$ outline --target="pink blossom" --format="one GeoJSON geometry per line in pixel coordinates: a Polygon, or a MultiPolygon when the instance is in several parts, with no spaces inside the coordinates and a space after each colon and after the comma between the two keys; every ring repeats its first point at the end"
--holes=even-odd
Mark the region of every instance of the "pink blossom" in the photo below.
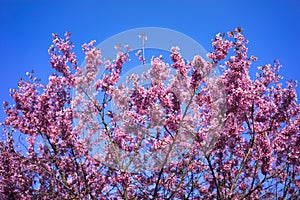
{"type": "MultiPolygon", "coordinates": [[[[85,57],[85,64],[83,68],[78,66],[68,32],[63,39],[53,34],[53,44],[49,50],[51,67],[58,73],[50,76],[44,85],[30,72],[26,73],[27,78],[20,80],[17,88],[9,90],[13,103],[2,102],[6,118],[3,124],[3,136],[0,142],[0,199],[245,199],[298,199],[300,188],[299,174],[300,170],[299,156],[300,152],[300,109],[296,93],[296,82],[292,81],[282,84],[279,72],[281,65],[278,61],[258,67],[257,77],[253,80],[248,73],[256,58],[248,55],[247,42],[240,27],[226,34],[218,34],[212,42],[213,51],[207,55],[214,62],[209,62],[197,55],[190,63],[186,63],[176,47],[171,49],[171,63],[164,62],[162,57],[153,58],[148,74],[152,83],[145,86],[139,75],[128,76],[128,84],[119,84],[123,66],[128,59],[128,55],[129,47],[120,45],[115,60],[103,60],[100,49],[95,48],[95,40],[82,46],[85,57]],[[214,77],[213,68],[222,66],[221,76],[214,77]],[[106,70],[103,75],[99,75],[99,66],[106,70]],[[170,75],[170,66],[176,70],[176,74],[170,75]],[[75,94],[71,99],[71,94],[75,90],[75,94]]],[[[141,39],[146,40],[143,34],[141,39]]]]}

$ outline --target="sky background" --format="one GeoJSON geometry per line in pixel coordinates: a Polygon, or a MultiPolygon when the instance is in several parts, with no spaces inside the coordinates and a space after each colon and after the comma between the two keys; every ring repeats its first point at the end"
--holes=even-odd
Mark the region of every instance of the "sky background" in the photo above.
{"type": "MultiPolygon", "coordinates": [[[[49,57],[47,51],[51,43],[52,38],[51,33],[57,33],[62,35],[67,31],[72,32],[72,40],[75,44],[75,50],[80,64],[83,60],[83,54],[81,50],[81,45],[94,39],[99,43],[109,37],[126,30],[141,27],[162,27],[172,29],[190,36],[203,46],[208,51],[212,51],[211,40],[218,33],[228,32],[239,26],[243,28],[245,37],[249,40],[249,53],[258,57],[258,61],[253,67],[270,63],[275,59],[279,59],[283,66],[281,73],[286,80],[292,79],[300,81],[299,65],[300,49],[300,1],[294,0],[256,0],[252,1],[230,0],[217,0],[213,1],[191,0],[178,1],[174,0],[129,1],[121,0],[99,1],[33,0],[0,0],[0,54],[1,64],[0,87],[0,101],[9,100],[9,88],[16,88],[19,79],[25,76],[26,72],[34,69],[37,76],[45,80],[53,72],[49,64],[49,57]]],[[[5,118],[0,108],[0,122],[5,118]]],[[[299,96],[300,91],[298,86],[297,92],[299,96]]]]}

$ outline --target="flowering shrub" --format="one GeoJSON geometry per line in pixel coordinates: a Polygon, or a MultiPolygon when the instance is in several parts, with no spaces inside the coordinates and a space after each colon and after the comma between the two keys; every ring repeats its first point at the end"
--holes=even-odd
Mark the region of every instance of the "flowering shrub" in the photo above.
{"type": "MultiPolygon", "coordinates": [[[[78,66],[69,34],[62,38],[53,34],[53,44],[49,50],[51,67],[55,69],[57,73],[50,76],[47,84],[43,84],[31,73],[27,73],[28,78],[20,80],[17,89],[12,89],[10,94],[14,102],[13,106],[4,101],[4,110],[7,116],[4,122],[4,138],[0,143],[0,199],[298,199],[300,195],[300,108],[296,101],[295,82],[289,81],[284,88],[278,73],[281,66],[279,62],[259,67],[256,77],[253,81],[249,75],[249,68],[257,58],[247,55],[247,41],[239,28],[226,34],[218,34],[212,42],[213,51],[208,54],[209,62],[197,55],[190,63],[183,59],[179,47],[172,47],[170,56],[173,63],[165,63],[163,57],[152,58],[150,70],[141,75],[133,74],[128,78],[127,83],[119,84],[122,68],[129,58],[128,52],[120,49],[114,61],[104,60],[101,56],[101,50],[94,47],[95,41],[83,45],[86,65],[82,68],[78,66]],[[20,149],[16,135],[25,134],[28,142],[20,149]],[[222,66],[222,72],[218,77],[214,72],[214,68],[222,66]],[[105,73],[99,77],[99,67],[105,68],[105,73]]],[[[144,64],[145,58],[139,58],[144,64]]]]}

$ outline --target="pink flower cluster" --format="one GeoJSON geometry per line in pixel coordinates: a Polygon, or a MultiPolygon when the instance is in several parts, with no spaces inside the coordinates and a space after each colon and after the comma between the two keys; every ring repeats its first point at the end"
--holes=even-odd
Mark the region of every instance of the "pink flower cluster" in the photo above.
{"type": "Polygon", "coordinates": [[[208,56],[212,62],[196,55],[190,64],[185,61],[177,47],[171,49],[171,59],[173,63],[165,63],[162,57],[152,59],[150,69],[141,77],[134,74],[128,77],[128,83],[119,84],[123,66],[128,60],[128,54],[120,51],[113,61],[103,60],[100,49],[95,48],[95,40],[82,46],[85,56],[85,67],[78,67],[69,32],[62,38],[53,34],[53,44],[50,48],[51,66],[57,73],[50,76],[47,83],[43,84],[30,72],[27,79],[21,79],[16,89],[12,89],[10,93],[13,103],[4,102],[3,107],[7,116],[3,124],[4,129],[3,138],[0,142],[0,199],[172,199],[298,199],[300,195],[300,108],[296,96],[296,82],[281,83],[279,72],[280,64],[277,60],[271,65],[260,66],[255,80],[250,79],[249,70],[257,58],[247,55],[247,41],[244,37],[241,29],[237,28],[227,34],[218,34],[212,42],[213,50],[208,56]],[[217,66],[222,66],[221,76],[215,76],[214,71],[217,66]],[[105,68],[104,75],[99,74],[101,67],[105,68]],[[176,70],[176,74],[171,74],[170,66],[176,70]]]}

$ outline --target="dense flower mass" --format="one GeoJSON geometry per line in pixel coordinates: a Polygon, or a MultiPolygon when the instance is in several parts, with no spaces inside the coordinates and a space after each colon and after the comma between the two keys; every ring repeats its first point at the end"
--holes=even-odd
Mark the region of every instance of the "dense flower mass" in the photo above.
{"type": "MultiPolygon", "coordinates": [[[[53,34],[53,45],[49,48],[50,65],[57,72],[49,76],[48,82],[44,84],[31,72],[27,73],[28,78],[19,80],[18,88],[10,91],[13,103],[4,102],[3,107],[7,116],[3,124],[3,136],[0,142],[0,199],[150,199],[300,199],[300,108],[296,98],[296,82],[291,81],[283,83],[279,74],[280,64],[277,60],[271,65],[259,66],[254,80],[250,78],[249,69],[257,59],[247,54],[247,41],[244,37],[241,28],[237,29],[226,34],[218,34],[212,42],[213,51],[207,55],[210,60],[197,56],[189,63],[181,56],[179,47],[173,47],[170,52],[171,63],[166,63],[162,57],[152,58],[151,68],[142,75],[131,74],[125,83],[120,83],[124,64],[129,61],[129,52],[120,51],[114,60],[104,60],[101,55],[101,50],[95,47],[95,40],[82,46],[85,57],[85,64],[82,68],[78,66],[68,32],[63,39],[53,34]],[[217,76],[215,69],[222,65],[221,74],[217,76]],[[100,74],[100,68],[104,69],[104,74],[100,74]],[[24,136],[27,141],[20,141],[24,136]]],[[[145,65],[146,60],[143,56],[141,60],[145,65]]]]}

